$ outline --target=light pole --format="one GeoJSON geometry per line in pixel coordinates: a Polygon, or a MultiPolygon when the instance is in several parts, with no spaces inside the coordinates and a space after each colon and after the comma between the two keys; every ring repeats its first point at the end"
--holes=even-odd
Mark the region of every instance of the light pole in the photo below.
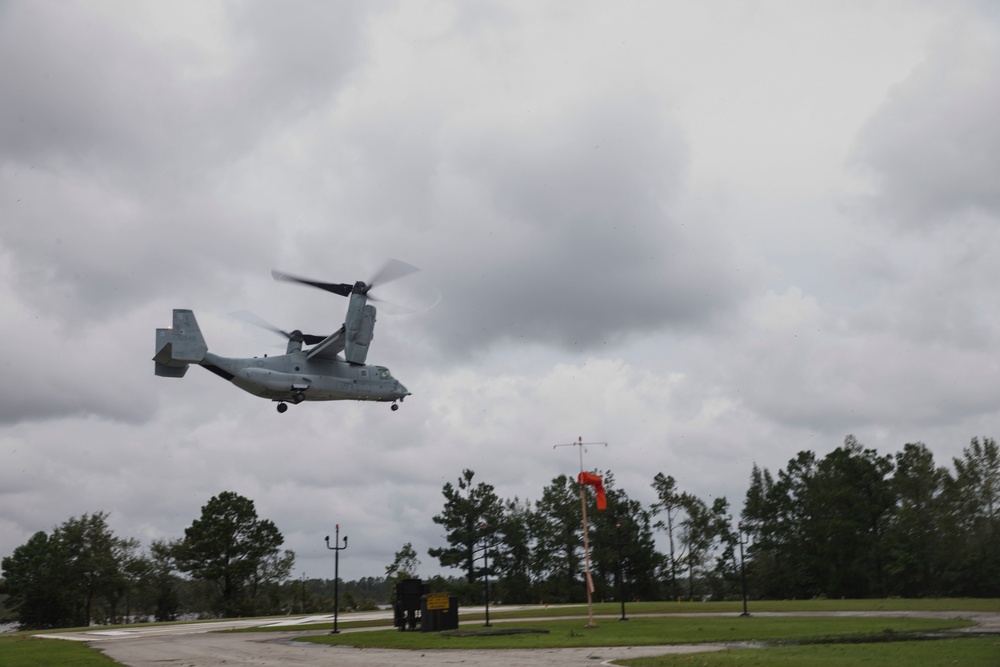
{"type": "Polygon", "coordinates": [[[744,553],[744,540],[742,526],[742,521],[738,521],[738,540],[740,548],[740,560],[741,582],[743,609],[741,616],[749,616],[747,608],[746,580],[745,576],[744,553]]]}
{"type": "Polygon", "coordinates": [[[329,536],[326,536],[325,540],[327,548],[335,551],[335,580],[334,584],[335,590],[335,594],[334,625],[331,634],[338,634],[339,592],[339,551],[347,548],[348,539],[346,535],[343,539],[343,546],[339,546],[339,524],[335,524],[335,538],[334,542],[335,546],[331,547],[330,544],[329,536]]]}
{"type": "Polygon", "coordinates": [[[484,562],[484,567],[483,571],[484,579],[485,611],[485,620],[484,627],[491,627],[489,619],[489,581],[488,558],[488,549],[491,545],[488,541],[488,536],[486,532],[487,525],[484,521],[481,525],[482,531],[482,547],[484,562]]]}
{"type": "Polygon", "coordinates": [[[616,521],[616,536],[617,558],[617,573],[619,581],[619,593],[621,608],[621,616],[620,621],[627,621],[625,610],[624,580],[622,559],[621,536],[621,520],[616,521]]]}

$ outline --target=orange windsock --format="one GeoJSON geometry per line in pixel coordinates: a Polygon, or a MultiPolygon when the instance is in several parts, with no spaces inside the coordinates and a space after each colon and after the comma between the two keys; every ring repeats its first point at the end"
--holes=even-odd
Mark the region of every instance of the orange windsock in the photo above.
{"type": "Polygon", "coordinates": [[[598,475],[586,472],[581,472],[578,477],[578,483],[595,487],[597,506],[598,511],[606,509],[606,498],[602,478],[598,475]]]}

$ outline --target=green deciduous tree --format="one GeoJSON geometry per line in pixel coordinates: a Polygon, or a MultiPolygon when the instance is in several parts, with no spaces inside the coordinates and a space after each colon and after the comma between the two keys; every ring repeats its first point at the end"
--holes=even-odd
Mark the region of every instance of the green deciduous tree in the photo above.
{"type": "Polygon", "coordinates": [[[43,531],[38,531],[26,543],[16,548],[11,556],[3,558],[4,591],[8,596],[5,605],[12,610],[22,629],[39,629],[73,625],[75,621],[70,598],[65,594],[65,588],[68,584],[65,568],[65,560],[58,545],[43,531]]]}
{"type": "Polygon", "coordinates": [[[294,562],[294,552],[279,550],[285,540],[272,521],[258,518],[253,501],[228,490],[210,499],[202,509],[201,517],[186,529],[184,539],[175,545],[174,554],[178,570],[189,574],[195,579],[211,582],[215,588],[214,610],[218,613],[228,616],[245,615],[271,611],[270,589],[288,577],[294,562]]]}
{"type": "Polygon", "coordinates": [[[130,562],[136,557],[139,544],[136,539],[117,538],[107,525],[105,513],[100,512],[65,521],[55,532],[55,538],[61,542],[68,556],[68,573],[73,583],[73,595],[77,602],[81,618],[108,623],[118,621],[124,611],[124,602],[130,583],[127,569],[130,562]]]}
{"type": "Polygon", "coordinates": [[[51,536],[40,531],[1,562],[8,597],[7,606],[14,610],[21,625],[26,628],[43,628],[88,625],[92,621],[108,623],[119,621],[125,612],[125,601],[130,583],[126,569],[138,546],[138,541],[119,538],[109,529],[106,513],[100,512],[70,519],[53,530],[51,536]]]}

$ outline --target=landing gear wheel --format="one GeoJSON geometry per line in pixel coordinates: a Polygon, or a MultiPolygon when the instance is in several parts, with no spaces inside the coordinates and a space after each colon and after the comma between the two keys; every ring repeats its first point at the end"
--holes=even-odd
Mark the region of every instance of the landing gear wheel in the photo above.
{"type": "Polygon", "coordinates": [[[277,406],[277,410],[279,413],[283,413],[287,411],[288,407],[287,404],[283,403],[279,403],[277,406]]]}
{"type": "Polygon", "coordinates": [[[395,403],[394,402],[391,406],[391,410],[393,411],[397,411],[399,408],[399,406],[395,403]]]}
{"type": "Polygon", "coordinates": [[[304,393],[300,392],[296,392],[293,397],[293,401],[296,405],[297,404],[301,403],[305,398],[304,393]]]}

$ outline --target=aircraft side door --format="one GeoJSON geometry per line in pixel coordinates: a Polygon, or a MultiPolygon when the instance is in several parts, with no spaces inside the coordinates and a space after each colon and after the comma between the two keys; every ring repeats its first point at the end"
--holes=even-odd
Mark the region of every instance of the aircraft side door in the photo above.
{"type": "Polygon", "coordinates": [[[360,368],[358,371],[358,376],[356,386],[358,390],[362,395],[367,396],[371,394],[371,384],[373,380],[370,371],[366,368],[360,368]]]}

